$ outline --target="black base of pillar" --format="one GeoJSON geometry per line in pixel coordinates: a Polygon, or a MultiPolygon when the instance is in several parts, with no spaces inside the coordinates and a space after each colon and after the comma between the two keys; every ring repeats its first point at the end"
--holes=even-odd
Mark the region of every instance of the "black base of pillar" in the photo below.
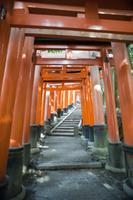
{"type": "Polygon", "coordinates": [[[88,125],[84,125],[83,128],[83,136],[86,137],[84,138],[89,140],[90,128],[90,126],[88,125]]]}
{"type": "Polygon", "coordinates": [[[30,126],[30,143],[32,148],[36,148],[37,146],[37,142],[40,136],[38,135],[40,134],[39,129],[40,128],[39,125],[33,124],[30,126]]]}
{"type": "Polygon", "coordinates": [[[124,145],[123,148],[125,155],[125,163],[127,175],[127,178],[123,186],[124,191],[131,197],[133,197],[133,146],[124,145]]]}
{"type": "Polygon", "coordinates": [[[21,188],[23,188],[22,183],[22,176],[23,160],[23,147],[19,147],[21,148],[11,148],[9,151],[9,155],[7,169],[7,173],[9,177],[9,181],[7,195],[8,199],[11,199],[17,197],[17,196],[21,196],[21,199],[23,199],[25,195],[25,193],[23,189],[21,188]]]}
{"type": "Polygon", "coordinates": [[[127,181],[126,179],[123,185],[123,189],[126,193],[127,195],[133,198],[133,186],[130,181],[130,180],[127,179],[127,181]]]}
{"type": "Polygon", "coordinates": [[[62,117],[64,115],[64,111],[62,109],[61,114],[62,117]]]}
{"type": "Polygon", "coordinates": [[[105,125],[94,125],[94,147],[99,148],[106,148],[107,146],[107,126],[105,125]]]}
{"type": "Polygon", "coordinates": [[[122,144],[120,143],[110,143],[109,141],[108,145],[108,149],[109,157],[108,163],[106,165],[106,169],[113,172],[118,173],[125,173],[125,166],[124,159],[124,155],[122,147],[122,144]]]}
{"type": "Polygon", "coordinates": [[[90,126],[89,141],[91,142],[94,142],[94,126],[90,126]]]}
{"type": "Polygon", "coordinates": [[[90,142],[94,142],[94,127],[93,126],[85,125],[83,127],[83,133],[84,137],[90,141],[90,142]]]}
{"type": "Polygon", "coordinates": [[[23,161],[24,167],[25,165],[28,169],[30,162],[30,153],[31,145],[32,144],[28,143],[23,145],[24,147],[24,157],[23,161]]]}
{"type": "Polygon", "coordinates": [[[74,104],[70,104],[69,106],[68,104],[68,109],[72,109],[74,106],[74,104]]]}
{"type": "Polygon", "coordinates": [[[55,122],[55,118],[57,117],[57,114],[55,113],[51,113],[51,122],[55,122]]]}
{"type": "Polygon", "coordinates": [[[49,118],[47,122],[48,122],[48,125],[51,125],[51,119],[49,118]]]}
{"type": "Polygon", "coordinates": [[[43,133],[44,133],[44,125],[40,125],[40,130],[39,128],[40,134],[43,133]]]}
{"type": "Polygon", "coordinates": [[[0,199],[2,200],[6,200],[7,198],[7,190],[8,186],[9,178],[6,176],[4,181],[2,182],[0,182],[0,199]]]}
{"type": "Polygon", "coordinates": [[[51,122],[54,122],[54,118],[55,116],[52,112],[51,114],[51,122]]]}
{"type": "Polygon", "coordinates": [[[61,109],[57,109],[57,117],[60,118],[61,116],[61,109]]]}
{"type": "Polygon", "coordinates": [[[66,113],[68,112],[68,108],[65,108],[63,109],[65,114],[66,113]]]}

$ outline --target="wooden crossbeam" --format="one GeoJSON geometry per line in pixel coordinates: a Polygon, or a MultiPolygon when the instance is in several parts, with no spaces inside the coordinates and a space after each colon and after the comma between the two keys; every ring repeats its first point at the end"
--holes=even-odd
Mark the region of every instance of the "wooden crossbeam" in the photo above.
{"type": "Polygon", "coordinates": [[[133,17],[133,11],[129,10],[123,10],[111,9],[107,9],[99,8],[98,11],[99,14],[104,15],[113,15],[120,16],[133,17]]]}
{"type": "Polygon", "coordinates": [[[77,85],[73,86],[65,86],[52,88],[45,88],[50,91],[61,90],[80,90],[81,88],[81,86],[80,85],[77,85]]]}
{"type": "Polygon", "coordinates": [[[77,40],[75,39],[82,41],[100,41],[109,42],[113,41],[124,42],[133,42],[133,35],[126,34],[110,33],[96,32],[90,31],[66,30],[50,29],[42,29],[34,28],[36,29],[30,28],[26,28],[25,30],[25,34],[28,36],[38,37],[53,38],[59,38],[66,39],[77,40]]]}
{"type": "Polygon", "coordinates": [[[52,44],[48,44],[42,45],[37,44],[35,45],[34,46],[35,50],[67,50],[65,49],[72,50],[77,50],[92,51],[100,51],[102,48],[111,49],[111,46],[106,46],[104,45],[98,46],[82,45],[57,45],[53,44],[52,46],[52,44]]]}
{"type": "Polygon", "coordinates": [[[112,20],[108,20],[100,19],[96,20],[83,18],[55,16],[47,15],[42,15],[30,14],[20,12],[17,10],[18,11],[14,11],[13,15],[11,17],[11,22],[10,20],[11,26],[18,27],[22,27],[27,28],[25,27],[32,28],[41,28],[41,29],[45,28],[62,29],[71,30],[90,31],[106,33],[116,33],[129,34],[133,34],[133,21],[126,21],[112,20]]]}
{"type": "Polygon", "coordinates": [[[53,10],[54,13],[54,10],[67,11],[82,13],[86,11],[85,10],[84,7],[80,6],[75,6],[63,5],[51,4],[53,5],[44,3],[43,4],[37,3],[32,3],[26,2],[25,5],[29,8],[34,8],[38,9],[36,8],[46,9],[51,10],[49,9],[53,10]]]}
{"type": "Polygon", "coordinates": [[[49,83],[49,84],[53,83],[51,84],[58,83],[63,83],[61,84],[66,83],[77,83],[77,82],[81,83],[82,81],[82,79],[78,80],[45,80],[44,78],[43,82],[45,83],[49,83]]]}
{"type": "Polygon", "coordinates": [[[38,65],[86,65],[93,66],[95,65],[102,66],[102,60],[101,58],[91,59],[70,59],[54,58],[55,59],[51,58],[46,58],[36,57],[36,61],[35,64],[38,65]]]}
{"type": "Polygon", "coordinates": [[[85,71],[85,73],[81,73],[69,74],[65,73],[67,74],[63,73],[65,74],[53,74],[55,73],[51,74],[47,74],[44,72],[41,73],[41,74],[43,81],[66,81],[67,80],[72,81],[70,80],[80,81],[85,78],[86,78],[87,75],[85,71]]]}

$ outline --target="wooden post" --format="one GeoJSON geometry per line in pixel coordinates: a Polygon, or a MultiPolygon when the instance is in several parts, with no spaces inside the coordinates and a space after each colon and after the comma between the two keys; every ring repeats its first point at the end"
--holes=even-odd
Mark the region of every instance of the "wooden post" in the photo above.
{"type": "MultiPolygon", "coordinates": [[[[8,46],[10,33],[10,18],[11,6],[9,1],[7,0],[5,0],[6,8],[6,18],[2,20],[0,20],[0,93],[1,91],[3,78],[4,74],[5,66],[6,59],[8,46]]],[[[1,7],[1,2],[0,5],[1,7]]]]}
{"type": "Polygon", "coordinates": [[[46,89],[46,94],[45,107],[45,112],[44,119],[45,123],[47,123],[49,118],[48,117],[49,101],[50,95],[50,91],[47,91],[46,89]]]}
{"type": "Polygon", "coordinates": [[[36,65],[35,68],[34,79],[33,88],[32,99],[31,108],[30,129],[30,139],[31,147],[33,148],[37,148],[37,142],[39,138],[40,128],[39,124],[36,123],[36,119],[37,105],[37,100],[38,88],[40,77],[41,67],[38,65],[36,65]]]}
{"type": "Polygon", "coordinates": [[[34,81],[33,88],[32,100],[31,109],[31,118],[30,122],[31,124],[35,124],[36,122],[36,115],[37,101],[37,96],[38,86],[40,78],[40,74],[41,68],[38,64],[37,66],[36,64],[35,69],[34,81]]]}
{"type": "Polygon", "coordinates": [[[90,133],[90,118],[89,107],[88,102],[89,104],[88,99],[88,88],[86,86],[86,79],[82,80],[81,96],[82,110],[82,114],[83,122],[82,120],[83,130],[83,136],[85,137],[87,144],[89,139],[90,133]]]}
{"type": "Polygon", "coordinates": [[[124,166],[124,158],[122,150],[122,146],[120,142],[118,127],[117,121],[116,110],[114,94],[113,89],[110,65],[107,52],[105,49],[102,51],[103,59],[103,72],[104,86],[104,90],[106,98],[106,108],[107,116],[108,134],[108,143],[109,159],[105,169],[107,169],[114,172],[121,172],[125,171],[124,166]]]}
{"type": "Polygon", "coordinates": [[[99,72],[99,68],[97,66],[93,66],[90,71],[91,77],[93,88],[93,93],[94,109],[94,121],[95,125],[101,125],[99,124],[103,125],[104,123],[104,118],[103,105],[102,92],[100,82],[99,72]]]}
{"type": "Polygon", "coordinates": [[[29,63],[30,61],[29,65],[31,65],[29,78],[27,86],[26,96],[26,100],[25,113],[24,117],[23,132],[23,144],[29,144],[30,140],[30,126],[31,110],[32,97],[33,87],[34,77],[35,69],[34,62],[33,64],[30,60],[29,63]]]}
{"type": "Polygon", "coordinates": [[[41,108],[41,119],[40,124],[43,125],[44,125],[44,116],[45,110],[46,96],[46,83],[43,83],[43,90],[42,95],[41,108]]]}
{"type": "Polygon", "coordinates": [[[94,142],[94,112],[92,98],[92,92],[91,85],[90,76],[88,76],[85,81],[86,81],[86,85],[85,83],[86,89],[86,95],[87,107],[87,111],[89,123],[89,140],[92,142],[94,142]]]}
{"type": "Polygon", "coordinates": [[[133,158],[132,160],[133,154],[133,136],[132,132],[133,130],[133,79],[131,75],[131,68],[127,52],[126,44],[122,43],[112,42],[112,47],[114,58],[115,66],[117,77],[118,89],[120,101],[120,105],[124,134],[124,149],[126,157],[126,165],[128,178],[124,185],[124,190],[128,193],[133,197],[133,166],[133,158]]]}
{"type": "Polygon", "coordinates": [[[12,123],[11,134],[10,147],[21,147],[22,145],[23,132],[24,114],[25,114],[26,98],[27,86],[30,74],[31,67],[32,67],[31,63],[33,52],[34,38],[30,37],[26,37],[25,40],[23,49],[22,53],[22,57],[20,66],[19,79],[18,79],[16,95],[14,108],[13,115],[13,119],[12,123]]]}
{"type": "Polygon", "coordinates": [[[106,127],[104,121],[103,101],[101,85],[100,84],[99,67],[95,66],[91,67],[90,70],[91,77],[93,89],[93,94],[94,112],[94,146],[97,148],[103,148],[107,147],[107,143],[106,136],[107,136],[106,131],[106,127]]]}
{"type": "Polygon", "coordinates": [[[57,110],[57,90],[55,90],[54,101],[54,106],[55,108],[54,109],[56,113],[57,110]]]}
{"type": "Polygon", "coordinates": [[[36,114],[36,122],[35,123],[40,125],[41,121],[41,112],[42,106],[43,92],[43,81],[41,77],[40,78],[39,83],[38,83],[37,98],[36,114]]]}
{"type": "Polygon", "coordinates": [[[0,103],[0,128],[1,132],[0,145],[0,182],[4,181],[5,175],[6,175],[8,154],[9,143],[11,130],[11,126],[13,117],[13,111],[15,99],[19,72],[20,70],[20,64],[22,53],[22,49],[24,41],[24,33],[23,29],[17,28],[12,28],[11,30],[8,48],[5,66],[4,76],[3,79],[1,92],[0,103]]]}
{"type": "Polygon", "coordinates": [[[61,90],[57,90],[57,115],[60,119],[61,115],[61,111],[62,113],[61,106],[61,90]]]}

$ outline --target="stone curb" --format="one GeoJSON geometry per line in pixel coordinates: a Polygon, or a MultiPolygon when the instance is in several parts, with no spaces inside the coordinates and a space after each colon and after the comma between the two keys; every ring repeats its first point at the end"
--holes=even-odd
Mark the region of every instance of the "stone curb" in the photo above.
{"type": "Polygon", "coordinates": [[[100,162],[91,162],[93,163],[89,162],[91,163],[80,163],[70,164],[72,163],[68,164],[69,163],[65,164],[62,164],[58,165],[60,164],[51,165],[47,165],[43,164],[45,165],[40,165],[36,166],[36,169],[41,170],[64,170],[79,169],[99,169],[104,168],[103,164],[100,162]]]}

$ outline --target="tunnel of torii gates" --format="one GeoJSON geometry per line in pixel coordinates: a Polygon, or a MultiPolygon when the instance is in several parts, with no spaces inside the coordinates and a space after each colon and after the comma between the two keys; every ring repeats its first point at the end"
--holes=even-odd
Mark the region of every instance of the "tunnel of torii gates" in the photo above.
{"type": "Polygon", "coordinates": [[[115,1],[106,2],[101,0],[93,1],[73,1],[65,3],[59,0],[53,1],[20,1],[22,2],[3,0],[0,3],[0,128],[1,132],[0,143],[0,199],[6,199],[5,195],[9,195],[10,199],[19,194],[22,189],[22,181],[23,151],[25,166],[29,162],[30,138],[30,134],[36,136],[43,127],[52,119],[53,115],[57,112],[59,118],[69,108],[76,103],[77,96],[80,96],[82,112],[82,117],[83,137],[94,142],[94,147],[101,150],[106,149],[108,140],[109,159],[106,168],[116,173],[127,170],[127,178],[124,184],[124,189],[129,195],[133,196],[133,97],[133,82],[131,74],[131,68],[127,51],[127,45],[133,41],[133,23],[132,19],[133,15],[131,2],[127,0],[115,2],[115,1]],[[113,65],[117,78],[117,82],[124,136],[124,141],[120,142],[116,112],[115,98],[112,85],[111,70],[113,65]],[[77,41],[75,45],[51,44],[40,44],[35,43],[37,38],[51,38],[68,40],[77,41]],[[44,58],[39,55],[38,51],[53,50],[64,50],[67,56],[63,58],[44,58]],[[73,59],[71,51],[89,51],[100,52],[100,56],[94,55],[88,58],[81,58],[73,59]],[[103,96],[100,84],[100,79],[103,79],[104,85],[104,92],[106,100],[106,107],[107,123],[105,125],[103,105],[103,96]],[[95,41],[94,45],[88,45],[89,41],[95,41]],[[86,45],[81,45],[80,41],[86,41],[86,45]],[[113,57],[108,56],[110,51],[112,51],[113,57]]]}

